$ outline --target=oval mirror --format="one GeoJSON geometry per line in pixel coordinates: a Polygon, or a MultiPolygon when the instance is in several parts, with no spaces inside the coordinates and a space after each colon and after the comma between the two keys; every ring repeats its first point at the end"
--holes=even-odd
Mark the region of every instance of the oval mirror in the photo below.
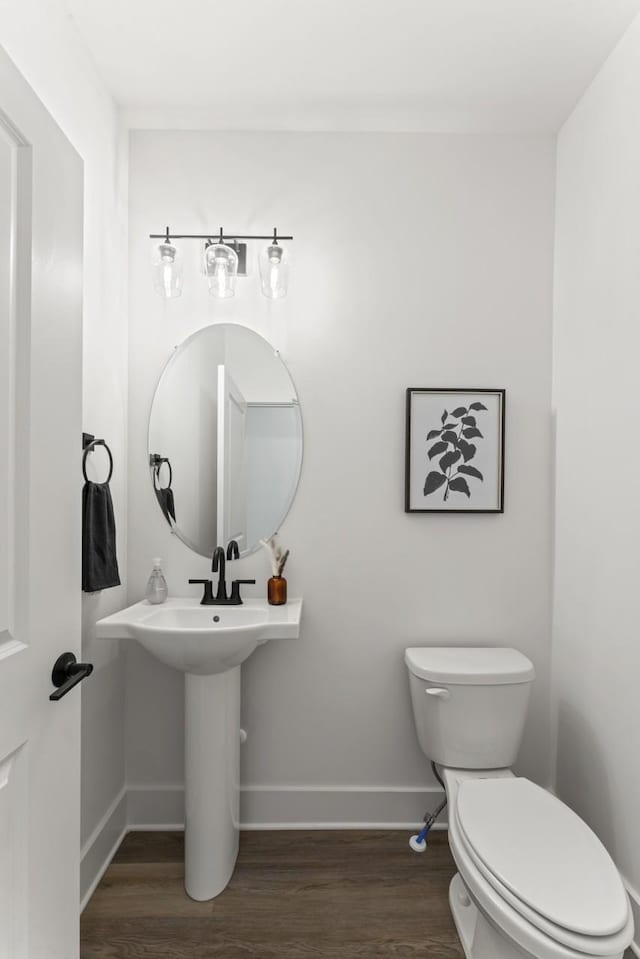
{"type": "Polygon", "coordinates": [[[177,348],[163,371],[153,400],[149,425],[149,461],[155,496],[167,522],[184,543],[202,555],[211,556],[215,547],[236,539],[242,556],[253,551],[279,528],[293,503],[301,469],[303,442],[301,414],[294,385],[282,358],[265,339],[248,328],[234,324],[217,324],[200,329],[177,348]]]}

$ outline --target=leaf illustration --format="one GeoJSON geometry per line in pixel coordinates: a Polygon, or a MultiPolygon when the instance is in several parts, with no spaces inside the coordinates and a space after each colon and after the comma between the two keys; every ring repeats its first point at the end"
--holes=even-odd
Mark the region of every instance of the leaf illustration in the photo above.
{"type": "Polygon", "coordinates": [[[446,451],[448,444],[441,441],[436,443],[432,446],[428,452],[429,459],[433,459],[433,457],[437,455],[446,451]]]}
{"type": "Polygon", "coordinates": [[[457,450],[450,452],[445,454],[439,461],[440,469],[444,472],[461,458],[461,453],[457,450]]]}
{"type": "Polygon", "coordinates": [[[486,406],[480,402],[475,402],[471,404],[470,405],[469,409],[477,411],[482,410],[487,410],[486,406]]]}
{"type": "Polygon", "coordinates": [[[445,409],[441,418],[441,423],[444,424],[449,414],[448,413],[446,409],[445,409]]]}
{"type": "Polygon", "coordinates": [[[426,496],[440,488],[446,482],[446,476],[441,473],[433,471],[427,475],[424,488],[424,495],[426,496]]]}
{"type": "Polygon", "coordinates": [[[457,446],[458,442],[458,435],[454,432],[450,430],[445,430],[442,434],[442,440],[447,442],[452,443],[457,446]]]}
{"type": "Polygon", "coordinates": [[[429,431],[426,438],[428,442],[429,441],[435,438],[441,434],[442,430],[435,429],[429,431]]]}
{"type": "Polygon", "coordinates": [[[444,426],[444,430],[453,430],[457,429],[459,424],[453,423],[445,423],[444,426]]]}
{"type": "Polygon", "coordinates": [[[467,411],[467,407],[458,407],[453,411],[451,415],[457,418],[459,418],[464,415],[467,411]]]}
{"type": "Polygon", "coordinates": [[[463,436],[469,439],[476,437],[482,438],[483,436],[479,430],[475,428],[465,428],[463,431],[463,436]]]}
{"type": "Polygon", "coordinates": [[[465,426],[474,427],[476,426],[476,421],[475,417],[471,416],[466,416],[462,418],[462,422],[465,426]]]}
{"type": "Polygon", "coordinates": [[[466,463],[473,458],[476,452],[476,445],[469,443],[466,440],[462,439],[459,442],[459,448],[463,455],[464,461],[466,463]]]}
{"type": "Polygon", "coordinates": [[[449,490],[459,491],[466,494],[469,499],[470,497],[470,491],[466,480],[461,477],[457,477],[449,482],[449,490]]]}
{"type": "Polygon", "coordinates": [[[481,472],[474,467],[465,465],[458,466],[458,472],[477,478],[483,481],[483,476],[481,472]]]}

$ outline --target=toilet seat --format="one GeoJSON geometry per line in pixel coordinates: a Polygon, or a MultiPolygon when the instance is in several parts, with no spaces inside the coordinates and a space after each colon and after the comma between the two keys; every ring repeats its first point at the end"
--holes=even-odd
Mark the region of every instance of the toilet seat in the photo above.
{"type": "Polygon", "coordinates": [[[458,791],[456,809],[462,837],[490,882],[500,891],[506,887],[523,906],[553,924],[581,936],[598,937],[614,935],[624,926],[628,917],[628,901],[616,867],[599,839],[571,809],[550,793],[526,779],[513,777],[509,779],[477,779],[463,782],[458,791]]]}
{"type": "MultiPolygon", "coordinates": [[[[578,886],[578,896],[559,895],[550,878],[548,847],[526,861],[527,842],[518,842],[518,830],[529,826],[536,840],[544,845],[544,830],[548,828],[552,843],[568,845],[556,828],[566,826],[568,815],[575,816],[564,804],[529,781],[503,776],[499,778],[473,778],[462,782],[451,797],[453,809],[450,819],[450,845],[462,877],[472,897],[493,921],[533,955],[558,957],[611,956],[620,955],[630,940],[632,921],[626,894],[613,864],[599,841],[578,817],[576,830],[570,837],[578,854],[578,870],[572,875],[578,886]],[[595,878],[591,891],[579,871],[591,854],[599,865],[605,862],[602,884],[595,878]],[[580,907],[580,896],[586,890],[587,906],[593,906],[593,895],[604,894],[606,902],[591,915],[580,907]],[[540,818],[542,809],[544,822],[527,820],[532,811],[540,818]],[[568,907],[567,912],[557,907],[557,900],[568,907]],[[567,922],[589,932],[567,928],[567,922]],[[530,867],[533,871],[533,883],[528,881],[530,867]],[[503,834],[494,843],[497,831],[503,834]],[[542,866],[536,874],[535,862],[542,866]],[[540,880],[547,879],[548,887],[540,880]],[[613,868],[613,879],[608,865],[613,868]]],[[[564,863],[563,882],[571,875],[572,863],[564,863]]]]}

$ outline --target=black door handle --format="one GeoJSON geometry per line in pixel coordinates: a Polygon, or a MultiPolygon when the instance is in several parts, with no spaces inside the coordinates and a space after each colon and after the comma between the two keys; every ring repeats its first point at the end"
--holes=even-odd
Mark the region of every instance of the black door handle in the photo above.
{"type": "Polygon", "coordinates": [[[51,677],[53,685],[58,688],[49,696],[51,701],[57,701],[64,697],[71,689],[92,673],[94,664],[88,663],[78,663],[73,653],[68,652],[62,654],[55,662],[51,677]]]}

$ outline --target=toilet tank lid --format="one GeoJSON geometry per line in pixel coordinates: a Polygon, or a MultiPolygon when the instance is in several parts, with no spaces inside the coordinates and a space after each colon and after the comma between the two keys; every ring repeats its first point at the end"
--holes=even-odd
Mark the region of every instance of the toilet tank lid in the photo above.
{"type": "Polygon", "coordinates": [[[455,685],[495,685],[525,683],[532,682],[535,678],[535,669],[530,660],[519,651],[511,648],[495,647],[414,647],[405,649],[405,662],[411,673],[420,678],[436,683],[455,685]]]}

